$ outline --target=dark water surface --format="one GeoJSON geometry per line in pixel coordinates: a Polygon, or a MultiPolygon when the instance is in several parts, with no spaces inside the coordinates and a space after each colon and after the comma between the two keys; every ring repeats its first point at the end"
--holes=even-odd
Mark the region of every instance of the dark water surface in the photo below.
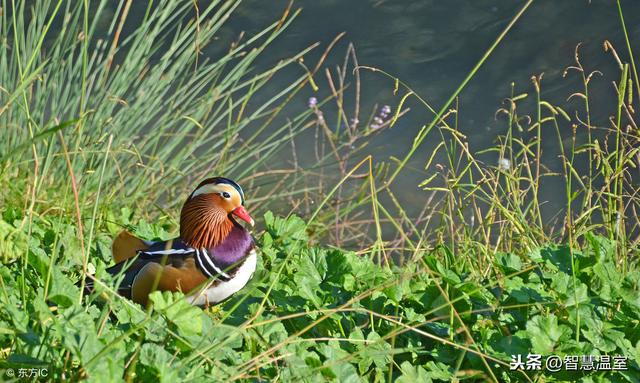
{"type": "MultiPolygon", "coordinates": [[[[524,0],[295,0],[292,9],[303,9],[291,26],[268,48],[256,65],[255,71],[264,71],[280,60],[294,55],[315,42],[322,44],[305,58],[306,66],[313,66],[327,45],[340,33],[346,33],[327,58],[325,68],[342,64],[349,44],[354,44],[360,65],[375,67],[401,79],[437,110],[441,107],[524,4],[524,0]]],[[[574,64],[574,48],[581,42],[581,61],[587,71],[598,70],[603,73],[590,83],[592,124],[600,128],[609,127],[608,117],[615,113],[616,96],[611,82],[619,80],[620,72],[612,55],[603,51],[603,41],[610,40],[624,61],[629,60],[615,0],[535,0],[462,92],[459,99],[458,127],[467,136],[472,152],[496,145],[498,136],[506,134],[507,124],[504,118],[495,119],[495,110],[505,106],[504,99],[511,94],[511,84],[515,83],[515,94],[529,93],[521,114],[535,114],[533,103],[535,94],[530,77],[544,73],[541,98],[563,107],[572,115],[576,109],[582,112],[582,100],[566,100],[571,93],[582,90],[581,80],[577,72],[563,79],[564,68],[574,64]]],[[[290,0],[244,0],[218,35],[220,42],[204,48],[203,54],[214,60],[243,32],[252,36],[280,18],[290,0]]],[[[369,148],[377,161],[388,161],[390,156],[404,157],[421,127],[431,122],[433,115],[412,97],[404,104],[412,110],[392,128],[382,131],[369,148]]],[[[433,131],[413,157],[410,170],[403,172],[397,183],[401,200],[411,206],[419,207],[426,202],[425,194],[416,185],[433,174],[433,169],[421,170],[441,138],[433,131]]],[[[362,120],[378,105],[397,107],[405,90],[394,96],[394,82],[378,72],[361,71],[362,86],[361,97],[362,120]]],[[[282,117],[291,118],[306,110],[308,97],[326,98],[331,94],[323,71],[316,76],[317,92],[308,87],[295,98],[282,117]]],[[[636,53],[640,52],[640,0],[621,0],[629,36],[636,53]]],[[[304,72],[301,66],[291,65],[257,97],[271,98],[304,72]]],[[[559,170],[557,139],[550,126],[548,133],[543,132],[543,161],[553,170],[559,170]]],[[[543,199],[549,201],[548,212],[553,215],[561,205],[558,190],[562,181],[558,179],[542,189],[543,199]]],[[[134,2],[131,11],[134,20],[144,16],[146,2],[134,2]]],[[[301,150],[298,156],[301,163],[312,164],[314,160],[310,150],[301,150]]],[[[490,165],[498,165],[497,153],[490,153],[479,157],[490,165]]],[[[124,35],[137,26],[132,22],[125,26],[124,35]]],[[[562,133],[568,138],[571,130],[567,125],[562,133]]],[[[312,134],[299,138],[304,141],[314,139],[312,134]]],[[[584,130],[577,137],[584,142],[584,130]]],[[[585,164],[577,164],[578,170],[584,170],[585,164]]]]}
{"type": "MultiPolygon", "coordinates": [[[[341,32],[347,32],[326,63],[341,64],[348,42],[355,44],[360,64],[379,68],[403,80],[437,108],[441,106],[525,2],[521,1],[463,0],[422,0],[418,1],[366,0],[297,0],[293,8],[302,8],[301,14],[266,54],[275,60],[291,55],[316,41],[327,44],[341,32]]],[[[573,63],[575,46],[582,42],[582,61],[587,69],[598,69],[605,74],[604,78],[593,83],[593,105],[611,97],[612,92],[610,81],[620,76],[611,55],[602,50],[604,40],[610,40],[623,58],[628,58],[615,2],[610,0],[536,0],[461,94],[460,125],[465,132],[477,137],[479,146],[492,142],[490,133],[503,133],[495,130],[494,113],[505,97],[509,96],[511,83],[515,81],[518,92],[532,91],[530,77],[544,72],[543,97],[552,99],[559,94],[563,99],[575,90],[579,82],[561,79],[564,69],[573,63]]],[[[279,17],[289,1],[244,0],[229,26],[233,29],[241,28],[252,34],[279,17]]],[[[397,105],[399,98],[392,95],[393,84],[380,74],[365,74],[363,103],[386,102],[397,105]]],[[[640,51],[640,1],[622,0],[631,44],[640,51]]],[[[419,127],[407,122],[402,128],[412,132],[419,127]]],[[[401,140],[398,134],[389,134],[401,140]]]]}
{"type": "MultiPolygon", "coordinates": [[[[348,43],[354,43],[360,64],[379,68],[401,79],[438,110],[526,1],[446,0],[395,1],[391,0],[297,0],[293,8],[302,8],[302,12],[280,39],[270,47],[265,64],[293,54],[317,40],[325,46],[341,32],[347,32],[327,61],[328,65],[341,65],[348,43]]],[[[588,71],[596,69],[604,74],[590,83],[590,90],[593,124],[600,127],[609,127],[608,117],[614,113],[616,98],[612,84],[619,79],[620,72],[612,56],[603,50],[603,42],[609,39],[624,60],[629,60],[616,3],[610,0],[537,0],[525,13],[460,95],[459,129],[467,136],[472,150],[484,149],[496,143],[498,136],[506,133],[506,120],[494,118],[496,111],[511,92],[511,83],[515,83],[516,94],[526,92],[533,102],[534,92],[530,77],[544,72],[542,98],[563,106],[568,111],[582,108],[579,101],[566,101],[570,94],[581,89],[581,81],[577,72],[563,79],[564,68],[573,64],[575,47],[581,42],[581,61],[588,71]]],[[[412,109],[408,115],[374,141],[374,154],[378,160],[388,160],[390,155],[404,156],[421,126],[430,122],[434,116],[411,98],[407,103],[412,109]]],[[[277,19],[288,4],[287,0],[266,1],[246,0],[239,8],[227,31],[230,35],[242,30],[253,33],[277,19]]],[[[362,108],[368,111],[377,103],[397,106],[401,97],[393,94],[393,82],[378,73],[362,72],[362,108]]],[[[640,51],[640,1],[622,0],[629,36],[636,53],[640,51]]],[[[425,201],[424,194],[417,192],[416,184],[431,174],[419,172],[406,173],[401,180],[403,187],[417,193],[405,193],[404,199],[418,206],[425,201]]],[[[551,168],[558,164],[557,139],[551,129],[543,142],[543,159],[551,168]]],[[[431,136],[415,155],[412,165],[421,169],[440,137],[436,134],[431,136]]],[[[330,94],[324,76],[320,76],[318,93],[308,91],[297,100],[301,111],[306,107],[306,97],[313,96],[324,97],[330,94]]],[[[550,212],[556,211],[558,192],[553,184],[542,196],[552,202],[549,206],[550,212]]],[[[482,158],[492,165],[499,159],[493,154],[482,158]]],[[[532,107],[520,113],[535,114],[532,107]]],[[[310,57],[319,57],[321,47],[310,57]]],[[[308,59],[308,66],[316,61],[308,59]]]]}

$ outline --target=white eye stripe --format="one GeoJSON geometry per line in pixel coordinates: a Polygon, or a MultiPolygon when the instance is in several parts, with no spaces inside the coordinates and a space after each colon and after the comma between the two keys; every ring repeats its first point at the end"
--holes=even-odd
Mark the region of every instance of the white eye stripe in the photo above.
{"type": "Polygon", "coordinates": [[[195,197],[202,194],[215,193],[219,193],[220,189],[215,185],[211,184],[207,184],[199,188],[195,191],[193,192],[192,197],[195,197]]]}
{"type": "Polygon", "coordinates": [[[218,194],[226,198],[231,198],[232,193],[238,194],[233,187],[223,184],[207,184],[194,191],[191,197],[192,198],[202,194],[218,194]]]}

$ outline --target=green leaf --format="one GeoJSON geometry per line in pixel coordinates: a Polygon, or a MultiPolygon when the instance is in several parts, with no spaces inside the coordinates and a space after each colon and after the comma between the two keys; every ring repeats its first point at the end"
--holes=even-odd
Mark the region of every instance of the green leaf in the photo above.
{"type": "Polygon", "coordinates": [[[531,340],[526,330],[520,330],[512,335],[504,335],[499,332],[492,334],[490,341],[491,347],[495,352],[501,355],[505,358],[510,358],[511,355],[525,355],[529,352],[531,345],[531,340]]]}
{"type": "Polygon", "coordinates": [[[571,262],[571,255],[569,247],[565,246],[561,246],[555,247],[546,247],[540,250],[542,259],[543,259],[548,267],[552,270],[558,270],[566,274],[572,275],[571,274],[572,267],[571,262]]]}
{"type": "Polygon", "coordinates": [[[444,363],[430,361],[426,363],[425,367],[428,372],[429,377],[435,379],[446,381],[452,381],[454,377],[454,373],[453,368],[444,363]]]}
{"type": "Polygon", "coordinates": [[[392,346],[381,338],[379,334],[374,331],[368,333],[366,340],[366,343],[361,343],[359,348],[362,350],[362,361],[359,365],[361,372],[365,372],[373,362],[378,368],[386,368],[391,361],[391,354],[392,346]]]}
{"type": "Polygon", "coordinates": [[[518,303],[522,303],[543,302],[549,298],[549,292],[545,290],[543,285],[536,283],[526,283],[518,276],[504,280],[504,288],[507,293],[505,300],[512,300],[518,303]]]}
{"type": "Polygon", "coordinates": [[[3,258],[3,262],[16,259],[26,253],[28,240],[26,235],[23,231],[16,228],[3,220],[0,220],[0,254],[3,258]]]}
{"type": "Polygon", "coordinates": [[[568,307],[589,303],[590,299],[588,295],[588,287],[577,279],[577,285],[574,289],[574,279],[569,275],[562,273],[555,273],[551,283],[552,291],[554,292],[559,296],[562,304],[568,307]]]}
{"type": "Polygon", "coordinates": [[[572,331],[570,327],[558,323],[558,319],[553,313],[545,317],[539,315],[529,320],[526,325],[527,332],[532,345],[532,352],[543,355],[551,355],[560,345],[563,342],[570,339],[572,331]]]}
{"type": "Polygon", "coordinates": [[[321,291],[320,286],[322,278],[311,258],[307,256],[302,256],[296,265],[298,270],[293,277],[296,287],[297,293],[302,297],[312,302],[314,307],[318,308],[322,306],[322,301],[318,296],[317,292],[321,291]]]}
{"type": "Polygon", "coordinates": [[[265,340],[270,344],[275,345],[280,343],[284,341],[288,337],[288,333],[284,325],[280,322],[270,322],[256,329],[256,331],[260,334],[261,338],[265,340]]]}
{"type": "Polygon", "coordinates": [[[401,371],[402,375],[396,379],[396,383],[413,383],[418,382],[429,383],[433,382],[428,372],[422,367],[420,366],[413,366],[409,361],[404,361],[400,366],[401,371]]]}
{"type": "Polygon", "coordinates": [[[339,342],[333,340],[318,346],[319,351],[324,355],[325,359],[323,364],[332,374],[337,382],[351,382],[355,383],[365,381],[360,376],[354,365],[345,361],[350,358],[350,354],[347,352],[341,349],[339,342]]]}
{"type": "Polygon", "coordinates": [[[588,232],[585,235],[585,237],[589,243],[592,251],[593,252],[597,262],[601,263],[606,261],[615,259],[615,243],[609,239],[605,237],[588,232]]]}
{"type": "Polygon", "coordinates": [[[512,253],[496,253],[496,265],[506,274],[511,274],[522,269],[522,262],[520,258],[516,255],[512,253]]]}
{"type": "Polygon", "coordinates": [[[271,212],[267,212],[264,217],[266,229],[274,240],[279,240],[285,243],[289,243],[302,241],[306,241],[308,238],[306,232],[306,224],[299,216],[291,216],[287,218],[274,217],[271,212]]]}
{"type": "Polygon", "coordinates": [[[65,320],[54,322],[55,328],[63,342],[64,346],[75,356],[84,363],[91,361],[102,349],[105,346],[98,340],[95,324],[95,320],[89,313],[82,311],[77,311],[81,309],[77,307],[65,313],[65,320]]]}
{"type": "Polygon", "coordinates": [[[163,314],[169,322],[174,324],[177,328],[179,332],[188,336],[193,335],[200,334],[202,330],[202,310],[190,304],[181,293],[165,291],[161,293],[160,291],[155,291],[149,295],[149,299],[153,302],[153,309],[163,314]]]}
{"type": "Polygon", "coordinates": [[[567,307],[578,306],[576,305],[586,304],[590,303],[590,299],[588,295],[588,290],[587,286],[583,283],[578,282],[578,286],[574,289],[572,285],[571,291],[568,294],[566,303],[565,303],[567,307]]]}
{"type": "Polygon", "coordinates": [[[588,340],[598,349],[603,353],[610,353],[616,350],[619,344],[621,349],[630,349],[632,344],[624,345],[625,338],[625,334],[622,332],[614,329],[615,325],[605,322],[594,316],[590,318],[585,318],[585,324],[587,328],[582,331],[582,335],[588,340]]]}
{"type": "Polygon", "coordinates": [[[71,282],[67,276],[62,273],[58,267],[54,265],[52,270],[51,283],[48,299],[60,306],[65,307],[70,307],[78,299],[79,291],[77,287],[71,282]]]}
{"type": "Polygon", "coordinates": [[[616,297],[618,288],[622,283],[622,275],[616,268],[612,262],[604,261],[606,262],[598,262],[593,268],[593,272],[599,283],[594,290],[597,291],[599,296],[606,300],[612,300],[616,297]]]}
{"type": "Polygon", "coordinates": [[[153,343],[144,343],[140,350],[140,363],[150,367],[156,373],[158,378],[160,378],[160,382],[168,382],[175,381],[178,377],[177,371],[170,365],[173,358],[171,354],[162,347],[153,343]]]}

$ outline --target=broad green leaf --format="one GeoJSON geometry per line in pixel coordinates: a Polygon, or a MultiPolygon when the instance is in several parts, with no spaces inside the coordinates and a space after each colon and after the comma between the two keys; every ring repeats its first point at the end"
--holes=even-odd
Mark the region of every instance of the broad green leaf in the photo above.
{"type": "Polygon", "coordinates": [[[140,363],[149,367],[154,371],[161,382],[171,382],[178,378],[177,370],[172,367],[173,356],[162,347],[153,343],[144,343],[140,350],[140,363]]]}
{"type": "Polygon", "coordinates": [[[539,315],[529,320],[526,325],[527,332],[532,345],[532,352],[543,355],[552,355],[561,344],[563,342],[571,338],[572,331],[568,326],[558,323],[558,318],[553,314],[546,316],[539,315]]]}
{"type": "Polygon", "coordinates": [[[183,294],[166,291],[162,292],[156,291],[149,295],[149,299],[153,302],[153,306],[154,310],[164,314],[168,321],[176,326],[179,332],[189,335],[193,335],[200,334],[202,330],[202,310],[193,306],[185,299],[183,294]]]}
{"type": "Polygon", "coordinates": [[[516,255],[512,253],[496,253],[496,263],[501,269],[505,274],[511,274],[522,269],[522,262],[520,258],[516,255]]]}
{"type": "Polygon", "coordinates": [[[398,383],[413,383],[418,382],[431,383],[432,380],[427,371],[423,367],[419,366],[413,366],[409,361],[404,361],[400,366],[402,374],[396,381],[398,383]]]}

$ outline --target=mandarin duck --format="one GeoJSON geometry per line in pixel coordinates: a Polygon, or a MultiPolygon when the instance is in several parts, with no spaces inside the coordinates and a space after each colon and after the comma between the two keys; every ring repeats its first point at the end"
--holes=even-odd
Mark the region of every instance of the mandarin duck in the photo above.
{"type": "Polygon", "coordinates": [[[252,236],[236,219],[242,220],[253,227],[254,223],[244,206],[244,194],[242,188],[235,182],[227,178],[215,177],[203,180],[188,197],[181,210],[179,237],[171,240],[154,242],[142,240],[125,231],[121,232],[113,242],[112,251],[116,264],[107,270],[111,275],[121,275],[118,293],[143,305],[147,304],[148,296],[153,290],[168,291],[182,291],[193,305],[215,304],[229,297],[244,287],[251,278],[256,268],[257,254],[252,236]]]}

